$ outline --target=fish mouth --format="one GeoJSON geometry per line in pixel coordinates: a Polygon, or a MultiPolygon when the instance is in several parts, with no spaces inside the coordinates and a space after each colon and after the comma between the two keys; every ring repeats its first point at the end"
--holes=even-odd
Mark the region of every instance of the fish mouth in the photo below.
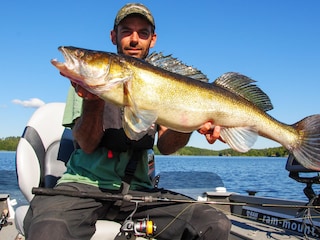
{"type": "Polygon", "coordinates": [[[52,59],[51,62],[53,65],[61,71],[65,68],[66,68],[67,62],[69,58],[65,52],[64,48],[63,47],[59,47],[58,50],[62,53],[65,60],[65,62],[59,62],[57,59],[57,58],[52,59]]]}
{"type": "Polygon", "coordinates": [[[64,62],[60,62],[56,59],[52,59],[51,62],[60,72],[61,75],[68,78],[75,83],[83,85],[82,77],[78,74],[81,67],[80,61],[76,56],[72,56],[74,55],[71,50],[73,50],[62,46],[61,46],[57,49],[62,53],[64,60],[64,62]]]}
{"type": "Polygon", "coordinates": [[[85,61],[81,60],[81,55],[83,55],[83,53],[77,49],[73,47],[69,47],[61,46],[57,49],[62,53],[64,60],[64,62],[60,62],[56,59],[52,59],[51,62],[54,66],[58,68],[62,74],[68,77],[76,76],[84,69],[86,64],[85,61]]]}
{"type": "Polygon", "coordinates": [[[66,69],[71,70],[76,69],[79,65],[79,60],[74,57],[65,47],[61,46],[58,49],[62,54],[64,58],[65,62],[60,62],[56,59],[52,59],[51,62],[51,63],[61,71],[63,71],[66,67],[66,69]]]}
{"type": "MultiPolygon", "coordinates": [[[[104,66],[91,64],[87,62],[85,49],[81,49],[73,47],[60,46],[58,49],[62,54],[64,58],[65,62],[60,62],[56,59],[52,59],[51,62],[60,72],[62,75],[68,78],[72,81],[83,86],[92,86],[90,87],[99,86],[105,84],[109,71],[110,64],[106,63],[104,66]]],[[[89,58],[88,61],[93,60],[89,58]]]]}

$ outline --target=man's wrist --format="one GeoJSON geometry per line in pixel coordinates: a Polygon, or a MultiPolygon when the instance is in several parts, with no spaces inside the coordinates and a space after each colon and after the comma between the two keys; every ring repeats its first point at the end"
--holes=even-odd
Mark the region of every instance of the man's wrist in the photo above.
{"type": "Polygon", "coordinates": [[[98,112],[103,112],[104,106],[104,101],[101,99],[93,99],[87,100],[89,99],[83,99],[83,111],[88,112],[95,112],[100,111],[98,112]]]}

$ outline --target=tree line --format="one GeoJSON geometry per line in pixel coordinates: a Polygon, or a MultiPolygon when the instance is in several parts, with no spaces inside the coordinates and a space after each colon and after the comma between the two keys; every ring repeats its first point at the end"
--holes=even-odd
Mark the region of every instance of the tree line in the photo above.
{"type": "Polygon", "coordinates": [[[7,137],[5,138],[0,138],[0,150],[12,151],[16,151],[16,150],[20,137],[7,137]]]}
{"type": "MultiPolygon", "coordinates": [[[[262,149],[252,149],[245,153],[240,153],[235,151],[231,149],[217,150],[204,149],[193,147],[186,146],[175,153],[175,155],[206,156],[256,156],[279,157],[283,157],[288,156],[289,152],[283,147],[279,147],[262,149]]],[[[16,151],[17,146],[20,139],[20,137],[8,137],[4,138],[0,138],[0,150],[11,151],[16,151]]],[[[154,146],[154,151],[156,155],[160,155],[160,153],[156,146],[154,146]]]]}
{"type": "MultiPolygon", "coordinates": [[[[183,148],[182,148],[175,153],[175,155],[194,156],[243,156],[272,157],[287,157],[289,154],[288,150],[287,150],[283,147],[278,147],[262,149],[252,149],[245,153],[241,153],[229,148],[228,149],[220,150],[216,150],[204,149],[193,147],[187,146],[183,148]]],[[[156,155],[160,155],[160,153],[156,146],[155,145],[154,150],[154,151],[156,155]]]]}

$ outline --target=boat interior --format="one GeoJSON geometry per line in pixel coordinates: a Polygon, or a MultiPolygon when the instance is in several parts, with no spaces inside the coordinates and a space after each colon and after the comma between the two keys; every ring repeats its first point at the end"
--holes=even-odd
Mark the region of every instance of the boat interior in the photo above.
{"type": "MultiPolygon", "coordinates": [[[[229,192],[217,185],[216,191],[209,192],[204,189],[204,193],[198,201],[204,201],[204,204],[212,204],[223,211],[230,218],[232,225],[230,240],[243,239],[320,239],[320,215],[319,211],[320,205],[320,197],[313,189],[313,185],[320,183],[319,173],[303,167],[295,160],[293,156],[289,155],[286,166],[289,177],[293,180],[305,185],[304,193],[309,201],[298,201],[256,196],[254,191],[248,191],[247,195],[229,192]]],[[[19,188],[29,203],[34,196],[32,188],[52,188],[58,179],[66,169],[65,165],[74,149],[71,130],[61,126],[65,103],[49,103],[36,110],[24,130],[16,151],[16,165],[19,188]]],[[[23,220],[29,205],[20,206],[14,210],[10,206],[10,197],[6,194],[0,194],[0,208],[2,212],[0,222],[0,239],[24,239],[23,220]]],[[[119,234],[126,237],[131,236],[135,239],[152,239],[152,237],[144,232],[139,232],[136,228],[125,229],[119,223],[103,220],[99,220],[96,224],[96,232],[91,239],[113,240],[119,234]],[[127,233],[121,232],[120,228],[127,233]]],[[[155,184],[159,184],[159,177],[154,177],[155,169],[153,155],[151,151],[149,156],[150,176],[155,179],[155,184]]],[[[213,176],[216,182],[220,181],[217,176],[213,176]]],[[[188,189],[186,194],[190,194],[192,190],[188,189]]],[[[170,174],[176,177],[180,176],[177,174],[170,174]]],[[[160,182],[166,178],[161,176],[160,182]]]]}

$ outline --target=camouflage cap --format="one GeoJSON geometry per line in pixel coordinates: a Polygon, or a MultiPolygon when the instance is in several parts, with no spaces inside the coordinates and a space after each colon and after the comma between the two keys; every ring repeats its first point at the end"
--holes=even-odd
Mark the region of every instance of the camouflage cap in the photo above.
{"type": "Polygon", "coordinates": [[[116,16],[114,23],[114,27],[116,27],[123,19],[132,14],[139,14],[146,18],[152,25],[155,29],[155,22],[153,17],[150,11],[147,7],[142,4],[138,3],[128,3],[119,10],[116,16]]]}

